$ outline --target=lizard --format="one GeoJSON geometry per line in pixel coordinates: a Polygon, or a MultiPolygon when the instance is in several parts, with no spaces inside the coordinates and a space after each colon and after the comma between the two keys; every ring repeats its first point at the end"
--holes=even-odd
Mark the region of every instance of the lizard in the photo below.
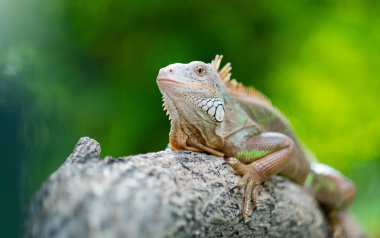
{"type": "Polygon", "coordinates": [[[231,64],[227,63],[220,69],[223,56],[217,55],[211,63],[196,61],[185,64],[179,63],[171,64],[160,69],[156,81],[163,96],[164,107],[170,120],[169,146],[173,150],[187,150],[206,153],[224,158],[226,162],[241,178],[236,187],[244,189],[241,215],[246,221],[257,206],[257,200],[260,184],[273,175],[280,174],[307,188],[326,211],[330,214],[334,237],[344,237],[344,232],[339,222],[338,213],[344,210],[353,202],[355,195],[355,187],[352,181],[330,166],[318,163],[314,155],[301,143],[289,122],[277,108],[273,106],[269,99],[258,90],[253,87],[247,87],[231,78],[231,64]]]}

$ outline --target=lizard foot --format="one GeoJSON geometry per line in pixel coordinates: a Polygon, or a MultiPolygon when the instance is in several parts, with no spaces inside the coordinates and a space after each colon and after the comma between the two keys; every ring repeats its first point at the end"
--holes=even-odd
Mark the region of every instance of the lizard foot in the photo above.
{"type": "Polygon", "coordinates": [[[347,234],[345,232],[343,228],[342,222],[337,212],[333,210],[328,212],[328,217],[330,221],[332,232],[333,238],[347,238],[347,234]]]}
{"type": "Polygon", "coordinates": [[[247,174],[242,177],[242,178],[237,185],[244,188],[244,195],[242,207],[242,215],[243,219],[247,222],[249,217],[251,216],[253,212],[257,207],[257,198],[259,190],[259,184],[255,178],[256,176],[253,174],[247,174]]]}
{"type": "Polygon", "coordinates": [[[239,188],[244,188],[244,196],[242,206],[242,216],[244,221],[247,222],[249,217],[250,217],[257,206],[257,197],[259,190],[259,185],[261,184],[261,180],[259,176],[255,167],[254,163],[248,164],[244,164],[239,161],[235,158],[228,158],[226,161],[228,165],[229,165],[239,174],[243,176],[236,186],[229,191],[239,188]]]}

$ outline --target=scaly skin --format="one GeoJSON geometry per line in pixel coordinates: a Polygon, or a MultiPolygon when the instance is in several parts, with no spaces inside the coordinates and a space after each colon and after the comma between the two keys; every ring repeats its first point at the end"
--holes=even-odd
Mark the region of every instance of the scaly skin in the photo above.
{"type": "Polygon", "coordinates": [[[217,55],[214,61],[209,64],[198,61],[194,61],[187,64],[172,64],[160,70],[157,78],[157,82],[164,99],[164,105],[171,121],[171,128],[169,138],[170,145],[173,150],[184,149],[199,152],[204,152],[225,158],[227,162],[242,178],[237,186],[244,187],[244,199],[242,207],[242,218],[248,218],[254,210],[256,203],[256,198],[260,184],[271,176],[279,173],[304,186],[311,191],[320,204],[330,211],[339,211],[349,206],[353,200],[355,193],[354,185],[342,175],[328,166],[315,162],[314,156],[300,143],[287,120],[272,105],[261,93],[254,89],[245,87],[234,80],[230,80],[230,73],[231,67],[229,63],[219,70],[222,57],[217,55]]]}

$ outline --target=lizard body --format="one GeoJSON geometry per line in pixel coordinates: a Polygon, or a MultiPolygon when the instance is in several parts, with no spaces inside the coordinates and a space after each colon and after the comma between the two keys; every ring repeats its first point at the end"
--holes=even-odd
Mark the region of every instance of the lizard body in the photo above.
{"type": "Polygon", "coordinates": [[[256,198],[260,184],[271,176],[279,173],[308,188],[321,205],[329,211],[341,211],[352,203],[355,193],[354,185],[340,173],[329,167],[316,162],[313,155],[301,144],[288,121],[270,102],[267,98],[254,88],[247,88],[235,80],[231,80],[231,64],[227,64],[219,70],[222,56],[218,56],[209,64],[199,61],[194,61],[187,64],[172,64],[161,69],[157,78],[157,83],[164,99],[164,106],[169,116],[171,123],[169,138],[171,148],[175,150],[184,149],[199,152],[204,152],[225,158],[227,162],[242,178],[237,187],[244,187],[244,199],[242,207],[242,214],[244,218],[248,218],[256,206],[256,198]]]}

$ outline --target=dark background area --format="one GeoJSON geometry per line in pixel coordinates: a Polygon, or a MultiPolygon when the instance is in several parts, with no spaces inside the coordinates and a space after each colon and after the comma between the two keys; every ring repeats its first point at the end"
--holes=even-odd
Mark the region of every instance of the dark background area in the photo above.
{"type": "Polygon", "coordinates": [[[22,218],[21,211],[29,199],[47,177],[61,165],[81,136],[89,136],[101,142],[102,155],[123,156],[162,150],[167,144],[169,123],[162,109],[161,96],[155,81],[159,69],[171,63],[198,60],[210,62],[216,54],[223,54],[226,62],[231,61],[233,77],[248,85],[253,85],[267,95],[277,107],[287,115],[304,143],[316,154],[319,160],[335,167],[357,182],[358,197],[350,210],[371,237],[380,237],[380,191],[377,186],[380,181],[380,93],[380,2],[375,0],[357,1],[328,1],[300,0],[288,2],[279,0],[233,1],[153,1],[61,0],[53,1],[31,0],[0,0],[0,135],[2,164],[1,169],[1,224],[8,224],[2,229],[3,237],[15,237],[22,218]]]}

